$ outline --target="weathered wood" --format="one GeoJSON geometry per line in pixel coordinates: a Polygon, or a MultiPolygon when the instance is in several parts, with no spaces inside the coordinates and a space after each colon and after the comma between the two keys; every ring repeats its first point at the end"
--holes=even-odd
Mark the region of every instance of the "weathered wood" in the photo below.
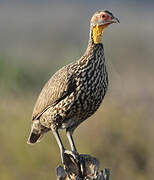
{"type": "Polygon", "coordinates": [[[78,161],[74,159],[74,157],[70,154],[66,154],[65,152],[65,160],[64,167],[60,166],[57,167],[56,172],[57,176],[57,180],[109,180],[110,178],[110,170],[106,168],[99,172],[98,173],[99,167],[99,162],[96,158],[89,155],[79,155],[78,161]]]}

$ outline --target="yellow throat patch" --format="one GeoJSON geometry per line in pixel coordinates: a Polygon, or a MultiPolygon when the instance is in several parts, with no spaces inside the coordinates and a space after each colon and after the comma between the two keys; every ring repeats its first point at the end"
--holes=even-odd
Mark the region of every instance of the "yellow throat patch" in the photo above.
{"type": "Polygon", "coordinates": [[[93,29],[93,39],[95,44],[101,43],[102,37],[102,35],[105,29],[108,25],[108,24],[104,25],[96,25],[93,29]]]}

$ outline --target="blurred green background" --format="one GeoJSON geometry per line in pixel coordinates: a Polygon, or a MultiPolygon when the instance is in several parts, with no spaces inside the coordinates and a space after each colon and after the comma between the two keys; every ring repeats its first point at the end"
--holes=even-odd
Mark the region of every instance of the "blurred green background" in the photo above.
{"type": "MultiPolygon", "coordinates": [[[[47,180],[56,179],[55,174],[55,167],[60,164],[60,156],[58,146],[51,132],[47,134],[41,142],[33,146],[27,145],[26,142],[30,131],[32,110],[38,95],[45,82],[49,79],[51,75],[61,67],[80,58],[84,52],[87,46],[89,31],[89,21],[94,12],[100,9],[107,9],[120,19],[121,24],[110,26],[105,32],[103,38],[106,60],[108,67],[110,82],[109,90],[102,105],[96,114],[80,125],[80,127],[75,131],[74,136],[79,153],[90,154],[99,159],[101,168],[106,167],[111,168],[112,179],[117,180],[122,179],[149,180],[153,179],[154,173],[154,123],[153,119],[154,115],[153,111],[154,99],[154,5],[153,1],[147,0],[135,1],[131,0],[103,1],[98,0],[72,1],[66,0],[62,1],[20,0],[0,0],[0,123],[0,179],[3,180],[47,180]]],[[[68,148],[68,143],[65,137],[65,133],[62,132],[63,140],[68,148]]]]}

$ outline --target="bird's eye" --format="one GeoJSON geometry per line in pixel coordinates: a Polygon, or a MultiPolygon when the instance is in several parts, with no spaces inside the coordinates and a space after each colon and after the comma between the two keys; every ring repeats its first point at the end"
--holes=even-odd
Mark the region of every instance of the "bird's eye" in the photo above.
{"type": "Polygon", "coordinates": [[[105,15],[102,15],[102,18],[105,18],[105,15]]]}

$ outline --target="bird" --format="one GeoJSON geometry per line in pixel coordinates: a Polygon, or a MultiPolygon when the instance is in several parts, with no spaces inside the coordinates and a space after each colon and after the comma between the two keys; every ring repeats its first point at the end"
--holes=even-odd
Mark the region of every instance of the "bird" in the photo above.
{"type": "Polygon", "coordinates": [[[67,151],[64,146],[60,137],[59,132],[60,129],[65,129],[68,140],[70,144],[71,150],[72,155],[77,159],[79,154],[78,154],[73,137],[73,132],[80,124],[91,116],[97,111],[101,104],[107,91],[109,82],[105,58],[104,53],[104,46],[102,42],[102,37],[106,28],[110,25],[114,23],[120,23],[118,18],[115,17],[110,11],[106,10],[98,10],[92,17],[90,23],[90,29],[88,45],[86,51],[80,59],[73,62],[63,67],[54,74],[45,85],[42,90],[35,104],[32,116],[32,124],[30,134],[27,143],[29,144],[33,144],[41,141],[43,135],[51,130],[59,146],[62,163],[64,163],[64,155],[67,151]]]}

